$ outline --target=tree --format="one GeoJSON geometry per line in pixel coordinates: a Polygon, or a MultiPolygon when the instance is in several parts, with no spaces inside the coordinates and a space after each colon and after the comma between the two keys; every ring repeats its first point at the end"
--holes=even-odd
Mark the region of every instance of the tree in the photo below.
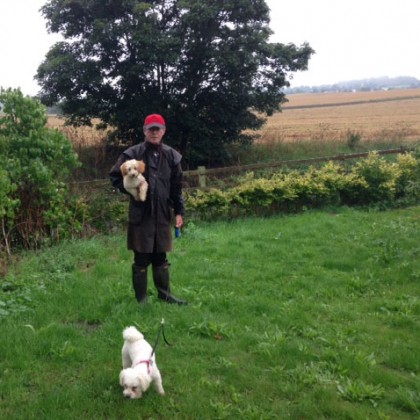
{"type": "Polygon", "coordinates": [[[307,43],[298,48],[293,44],[270,43],[269,9],[264,0],[49,0],[41,10],[47,21],[49,31],[62,34],[64,40],[53,45],[38,69],[36,77],[41,86],[41,99],[48,105],[60,103],[71,124],[89,124],[93,118],[99,118],[103,124],[117,128],[115,135],[120,142],[133,143],[143,139],[142,122],[147,114],[156,112],[165,115],[168,125],[166,141],[179,150],[191,165],[220,161],[225,155],[227,145],[234,142],[251,143],[253,136],[244,132],[260,129],[267,116],[279,109],[285,98],[282,87],[288,86],[287,73],[306,69],[310,57],[314,52],[307,43]]]}

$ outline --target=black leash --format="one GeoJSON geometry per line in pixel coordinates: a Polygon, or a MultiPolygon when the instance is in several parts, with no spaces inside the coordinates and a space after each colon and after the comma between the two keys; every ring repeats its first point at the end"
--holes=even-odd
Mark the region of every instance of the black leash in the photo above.
{"type": "Polygon", "coordinates": [[[167,341],[164,330],[164,324],[165,322],[163,318],[162,318],[159,330],[152,350],[151,357],[154,354],[157,347],[161,332],[165,343],[169,346],[171,346],[171,344],[167,341]]]}

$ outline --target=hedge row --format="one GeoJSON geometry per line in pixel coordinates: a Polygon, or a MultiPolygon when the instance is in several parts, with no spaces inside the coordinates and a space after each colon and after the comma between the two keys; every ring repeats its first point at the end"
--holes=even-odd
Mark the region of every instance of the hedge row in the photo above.
{"type": "Polygon", "coordinates": [[[255,178],[254,173],[248,173],[243,179],[239,186],[225,190],[214,189],[187,194],[186,200],[188,212],[197,217],[208,219],[216,217],[232,217],[240,215],[262,215],[282,211],[297,211],[303,208],[319,207],[326,205],[367,205],[380,202],[389,203],[404,199],[414,202],[420,199],[420,159],[415,153],[399,154],[395,162],[389,162],[373,151],[367,158],[361,160],[348,171],[344,170],[338,163],[330,162],[318,169],[312,167],[304,172],[294,171],[286,173],[277,173],[268,178],[255,178]]]}

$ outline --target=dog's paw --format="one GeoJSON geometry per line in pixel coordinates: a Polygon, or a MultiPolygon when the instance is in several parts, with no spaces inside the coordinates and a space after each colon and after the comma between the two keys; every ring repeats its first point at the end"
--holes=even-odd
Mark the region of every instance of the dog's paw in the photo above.
{"type": "Polygon", "coordinates": [[[140,201],[146,201],[146,197],[148,188],[148,184],[146,180],[142,181],[139,187],[139,197],[140,201]]]}

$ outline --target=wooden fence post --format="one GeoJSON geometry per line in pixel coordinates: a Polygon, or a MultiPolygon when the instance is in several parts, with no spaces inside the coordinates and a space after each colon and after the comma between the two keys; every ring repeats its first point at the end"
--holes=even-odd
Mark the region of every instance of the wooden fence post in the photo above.
{"type": "Polygon", "coordinates": [[[206,167],[204,166],[199,166],[197,167],[198,173],[198,177],[199,187],[201,188],[205,188],[206,186],[206,167]]]}

